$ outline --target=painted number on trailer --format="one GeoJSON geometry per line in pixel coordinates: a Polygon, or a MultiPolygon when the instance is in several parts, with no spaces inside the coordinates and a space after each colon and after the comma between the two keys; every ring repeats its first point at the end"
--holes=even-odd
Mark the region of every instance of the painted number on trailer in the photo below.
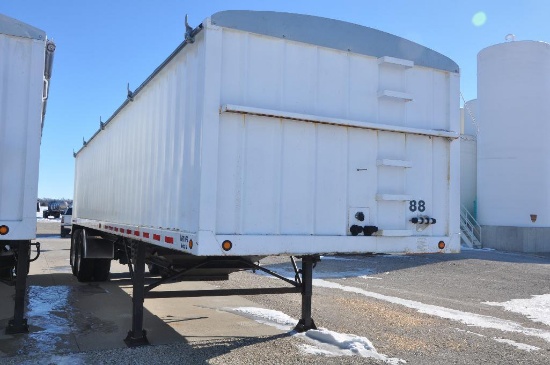
{"type": "Polygon", "coordinates": [[[426,210],[425,201],[421,200],[417,201],[415,200],[411,200],[409,203],[409,210],[412,212],[414,212],[418,210],[419,212],[423,212],[426,210]]]}
{"type": "Polygon", "coordinates": [[[189,240],[189,236],[185,235],[180,235],[180,245],[182,249],[189,249],[188,244],[189,240]]]}

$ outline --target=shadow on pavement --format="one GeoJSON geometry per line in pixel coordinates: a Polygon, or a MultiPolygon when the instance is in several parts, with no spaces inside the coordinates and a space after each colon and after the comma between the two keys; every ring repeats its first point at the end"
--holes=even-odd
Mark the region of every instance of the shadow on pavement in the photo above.
{"type": "MultiPolygon", "coordinates": [[[[94,351],[105,351],[113,349],[126,349],[124,339],[131,328],[132,298],[120,286],[127,283],[132,284],[127,274],[112,274],[112,281],[97,283],[80,283],[69,273],[56,273],[52,274],[29,276],[27,314],[30,332],[28,334],[6,335],[4,331],[9,320],[13,315],[13,304],[14,288],[0,283],[0,296],[4,298],[0,304],[0,363],[20,357],[41,354],[45,356],[94,351]],[[57,283],[62,285],[43,285],[48,282],[57,283]],[[54,278],[43,278],[50,275],[54,278]]],[[[207,320],[207,316],[193,316],[185,317],[185,309],[181,308],[180,317],[163,320],[144,308],[144,327],[147,331],[149,342],[154,346],[173,344],[178,346],[178,351],[193,353],[194,362],[199,359],[205,364],[208,360],[227,353],[236,348],[273,340],[290,334],[256,337],[229,337],[210,336],[203,341],[190,343],[168,324],[170,323],[207,320]]],[[[186,357],[182,353],[182,361],[186,357]]]]}
{"type": "MultiPolygon", "coordinates": [[[[505,252],[493,250],[474,250],[468,249],[460,253],[446,254],[422,254],[400,255],[371,254],[329,255],[321,257],[321,261],[317,264],[314,270],[314,278],[325,279],[351,278],[361,276],[367,276],[425,266],[447,264],[454,265],[459,263],[487,262],[495,262],[523,264],[550,265],[550,255],[525,253],[505,252]]],[[[261,265],[267,268],[287,277],[293,278],[295,274],[290,266],[286,263],[261,265]]]]}

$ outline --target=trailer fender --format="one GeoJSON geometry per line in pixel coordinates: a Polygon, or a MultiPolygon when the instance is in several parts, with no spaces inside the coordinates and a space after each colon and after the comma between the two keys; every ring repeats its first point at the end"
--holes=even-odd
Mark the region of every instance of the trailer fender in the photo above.
{"type": "Polygon", "coordinates": [[[87,230],[83,228],[83,239],[84,251],[83,256],[84,258],[101,259],[114,259],[114,242],[105,239],[99,236],[94,236],[87,230]]]}

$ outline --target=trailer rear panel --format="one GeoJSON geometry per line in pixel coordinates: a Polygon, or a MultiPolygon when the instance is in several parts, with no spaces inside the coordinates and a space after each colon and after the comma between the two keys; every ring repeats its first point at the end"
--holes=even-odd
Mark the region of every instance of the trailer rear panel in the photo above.
{"type": "Polygon", "coordinates": [[[0,14],[0,77],[2,84],[0,88],[0,226],[6,226],[10,229],[6,235],[0,235],[0,240],[29,240],[36,237],[36,214],[42,115],[43,93],[47,93],[47,87],[44,82],[46,36],[43,31],[0,14]]]}

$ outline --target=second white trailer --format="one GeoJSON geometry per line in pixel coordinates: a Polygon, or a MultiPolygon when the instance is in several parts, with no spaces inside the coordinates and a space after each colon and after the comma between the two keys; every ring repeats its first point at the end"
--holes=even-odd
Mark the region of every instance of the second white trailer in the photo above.
{"type": "MultiPolygon", "coordinates": [[[[27,318],[24,318],[27,286],[26,281],[30,262],[38,258],[40,243],[31,243],[36,237],[36,219],[40,148],[42,128],[44,123],[55,44],[47,39],[45,32],[35,27],[4,15],[0,13],[0,284],[5,283],[15,285],[14,306],[14,317],[10,320],[5,332],[11,334],[28,332],[27,318]],[[34,259],[29,258],[31,244],[36,247],[37,253],[34,259]]],[[[0,299],[3,302],[11,302],[12,296],[0,299]]]]}
{"type": "Polygon", "coordinates": [[[311,270],[320,253],[398,252],[403,253],[458,252],[460,248],[459,225],[459,68],[452,60],[432,50],[396,36],[358,25],[312,16],[270,12],[228,11],[214,14],[195,29],[188,28],[185,40],[127,100],[77,153],[71,253],[72,272],[81,280],[106,280],[111,258],[134,265],[134,324],[127,343],[139,344],[147,340],[142,329],[143,267],[147,261],[153,273],[161,273],[166,278],[144,290],[149,295],[161,295],[150,290],[165,281],[186,278],[222,278],[232,271],[249,268],[266,270],[254,262],[266,255],[302,256],[302,271],[296,270],[296,281],[283,278],[303,294],[301,330],[315,328],[311,318],[311,270]]]}

